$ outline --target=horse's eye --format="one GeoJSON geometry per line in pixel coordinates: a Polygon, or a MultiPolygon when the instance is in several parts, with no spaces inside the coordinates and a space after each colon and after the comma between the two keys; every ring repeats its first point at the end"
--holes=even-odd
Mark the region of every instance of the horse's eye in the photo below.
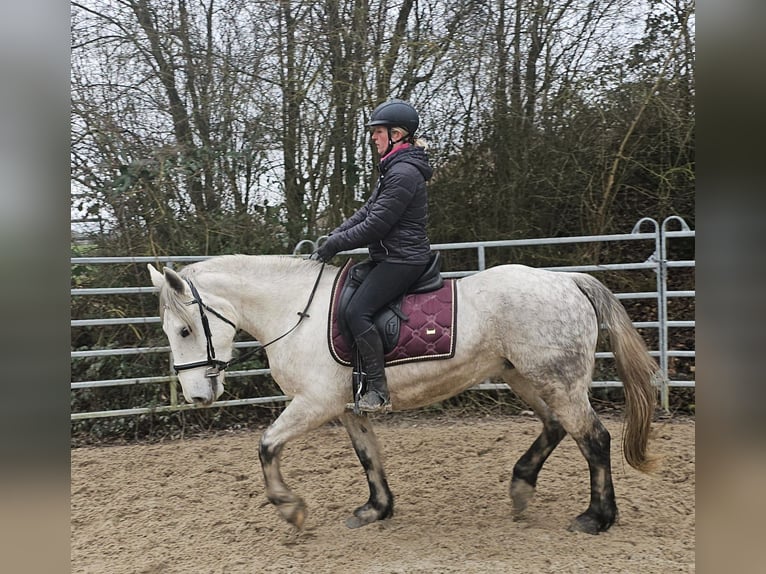
{"type": "Polygon", "coordinates": [[[185,338],[186,337],[190,335],[190,331],[187,327],[183,327],[180,332],[181,336],[185,338]]]}

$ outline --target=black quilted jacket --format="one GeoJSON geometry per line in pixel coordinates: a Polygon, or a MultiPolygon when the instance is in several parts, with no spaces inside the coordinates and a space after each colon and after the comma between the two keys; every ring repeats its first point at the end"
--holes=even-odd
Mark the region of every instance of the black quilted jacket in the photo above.
{"type": "Polygon", "coordinates": [[[430,244],[426,232],[428,213],[426,183],[431,177],[433,172],[423,148],[412,146],[400,150],[380,161],[381,174],[369,200],[355,213],[331,233],[327,241],[334,252],[368,246],[371,259],[375,261],[386,261],[413,264],[427,263],[430,252],[430,244]]]}

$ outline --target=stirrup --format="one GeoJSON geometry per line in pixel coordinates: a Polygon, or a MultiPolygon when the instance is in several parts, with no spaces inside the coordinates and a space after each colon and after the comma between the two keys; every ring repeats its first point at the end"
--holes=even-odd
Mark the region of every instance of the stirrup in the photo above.
{"type": "Polygon", "coordinates": [[[355,403],[346,403],[346,411],[352,411],[356,414],[365,413],[388,413],[393,412],[392,407],[390,403],[385,403],[373,409],[371,408],[363,408],[360,406],[357,410],[355,403]]]}
{"type": "Polygon", "coordinates": [[[391,407],[390,398],[381,396],[376,390],[369,390],[358,402],[358,407],[360,411],[373,413],[384,412],[391,412],[391,407]],[[381,401],[377,404],[369,404],[366,400],[370,394],[374,394],[381,401]]]}
{"type": "Polygon", "coordinates": [[[392,407],[389,399],[376,406],[364,406],[360,405],[359,401],[347,403],[346,406],[346,410],[352,411],[356,414],[360,414],[361,412],[372,413],[387,413],[392,412],[392,407]]]}

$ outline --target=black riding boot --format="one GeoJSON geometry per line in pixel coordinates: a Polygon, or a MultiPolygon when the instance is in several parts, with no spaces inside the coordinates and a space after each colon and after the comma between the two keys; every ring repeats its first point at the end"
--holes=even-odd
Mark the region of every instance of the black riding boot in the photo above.
{"type": "Polygon", "coordinates": [[[390,406],[390,402],[386,377],[384,369],[385,362],[383,344],[375,326],[371,326],[368,330],[361,334],[355,341],[360,353],[366,374],[366,391],[359,401],[359,410],[367,412],[378,412],[390,406]]]}

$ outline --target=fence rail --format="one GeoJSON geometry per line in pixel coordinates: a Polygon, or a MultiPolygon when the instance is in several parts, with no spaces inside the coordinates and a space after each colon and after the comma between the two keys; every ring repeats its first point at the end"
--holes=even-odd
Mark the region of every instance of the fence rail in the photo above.
{"type": "MultiPolygon", "coordinates": [[[[669,409],[669,388],[695,388],[695,380],[677,380],[669,377],[669,358],[695,359],[695,350],[670,349],[670,330],[680,328],[695,329],[695,320],[669,320],[668,315],[668,300],[675,298],[696,298],[695,290],[668,290],[668,274],[671,269],[695,268],[695,260],[667,260],[668,241],[680,238],[694,238],[695,234],[681,217],[670,216],[660,224],[652,218],[643,218],[637,222],[631,233],[611,235],[433,244],[432,248],[439,251],[464,250],[476,251],[476,269],[444,271],[442,276],[460,278],[486,269],[487,251],[495,248],[524,247],[634,241],[647,243],[648,257],[644,261],[594,265],[542,267],[553,271],[576,271],[596,274],[607,271],[634,271],[651,269],[656,275],[656,290],[647,292],[615,292],[620,300],[650,299],[657,302],[657,321],[633,322],[636,328],[657,329],[659,342],[656,349],[650,349],[650,354],[658,359],[661,370],[660,395],[663,408],[669,409]],[[672,224],[681,228],[676,230],[668,229],[672,224]],[[651,231],[640,230],[651,226],[651,231]]],[[[126,357],[144,354],[168,354],[168,374],[131,378],[70,381],[70,388],[73,393],[83,389],[140,385],[169,385],[169,404],[86,412],[71,412],[70,419],[75,420],[188,410],[202,407],[184,404],[178,400],[177,379],[172,367],[170,346],[115,348],[71,351],[71,363],[84,358],[118,356],[126,357]]],[[[128,265],[152,263],[170,266],[195,262],[209,258],[204,256],[163,256],[159,257],[76,257],[71,259],[71,265],[128,265]]],[[[71,328],[158,324],[159,316],[137,317],[120,317],[71,319],[71,328]]],[[[95,297],[119,295],[139,295],[156,292],[154,287],[110,287],[106,288],[71,288],[71,297],[95,297]]],[[[283,402],[289,400],[284,394],[218,401],[211,405],[219,407],[283,402]]],[[[262,376],[270,373],[269,368],[227,371],[227,378],[262,376]]],[[[316,242],[304,239],[295,247],[292,256],[306,255],[314,250],[316,242]]],[[[593,388],[622,387],[622,382],[611,380],[593,380],[593,388]]],[[[476,386],[472,390],[507,389],[508,385],[486,381],[476,386]]],[[[235,342],[235,348],[257,348],[262,345],[257,341],[235,342]]],[[[602,360],[614,357],[611,352],[598,352],[595,359],[602,360]]],[[[352,255],[367,253],[363,248],[342,253],[352,255]]]]}

